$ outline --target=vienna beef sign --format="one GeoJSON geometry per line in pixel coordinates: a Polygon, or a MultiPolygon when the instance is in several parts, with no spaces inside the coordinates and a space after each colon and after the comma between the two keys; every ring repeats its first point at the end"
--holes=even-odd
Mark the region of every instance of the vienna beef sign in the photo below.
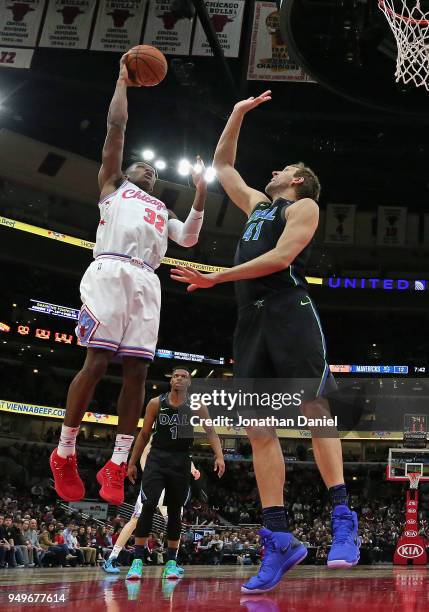
{"type": "Polygon", "coordinates": [[[91,46],[91,50],[119,52],[124,52],[134,46],[139,45],[146,5],[146,0],[103,0],[100,4],[97,21],[95,28],[91,46]]]}
{"type": "MultiPolygon", "coordinates": [[[[234,2],[224,2],[209,0],[205,1],[207,10],[220,44],[226,57],[233,57],[237,58],[239,54],[240,41],[244,9],[244,0],[238,0],[234,2]]],[[[212,51],[209,43],[206,37],[200,20],[198,20],[195,32],[192,51],[192,55],[197,56],[201,56],[212,55],[212,51]]]]}
{"type": "Polygon", "coordinates": [[[43,11],[45,4],[45,0],[21,0],[18,2],[11,0],[0,0],[0,45],[5,46],[34,47],[35,45],[41,22],[43,11]]]}
{"type": "Polygon", "coordinates": [[[40,47],[48,47],[74,49],[86,49],[88,45],[89,35],[96,2],[96,0],[50,0],[43,30],[40,42],[40,47]]]}

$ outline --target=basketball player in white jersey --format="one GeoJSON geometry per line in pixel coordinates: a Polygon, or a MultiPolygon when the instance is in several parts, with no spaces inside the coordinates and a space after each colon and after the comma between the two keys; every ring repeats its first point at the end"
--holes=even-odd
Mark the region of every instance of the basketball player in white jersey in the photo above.
{"type": "Polygon", "coordinates": [[[182,246],[189,247],[196,244],[202,224],[207,188],[203,172],[192,172],[196,193],[192,208],[184,224],[167,210],[165,204],[151,195],[156,179],[156,171],[147,163],[135,163],[123,173],[122,166],[125,131],[128,117],[127,87],[136,85],[130,81],[123,56],[120,63],[120,73],[108,113],[107,134],[102,154],[102,164],[99,174],[100,200],[99,204],[101,220],[97,231],[94,259],[82,278],[80,289],[82,304],[76,332],[81,344],[87,347],[87,356],[82,369],[74,378],[68,392],[65,417],[58,446],[52,453],[50,463],[57,494],[66,501],[76,501],[85,497],[85,488],[77,469],[75,445],[81,422],[99,382],[113,357],[121,358],[123,369],[123,383],[118,402],[119,423],[112,457],[96,476],[100,486],[100,496],[107,502],[118,505],[123,503],[127,460],[144,401],[144,387],[148,365],[154,356],[158,334],[160,311],[160,283],[155,271],[165,254],[169,238],[182,246]]]}

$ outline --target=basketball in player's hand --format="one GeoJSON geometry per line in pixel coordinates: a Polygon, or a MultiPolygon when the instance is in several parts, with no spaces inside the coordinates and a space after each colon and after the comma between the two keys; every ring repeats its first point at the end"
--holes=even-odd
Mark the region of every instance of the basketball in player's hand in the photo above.
{"type": "Polygon", "coordinates": [[[154,86],[160,83],[166,76],[168,68],[167,61],[163,53],[153,46],[147,45],[140,45],[134,47],[128,51],[125,57],[126,64],[129,76],[131,80],[143,86],[154,86]]]}

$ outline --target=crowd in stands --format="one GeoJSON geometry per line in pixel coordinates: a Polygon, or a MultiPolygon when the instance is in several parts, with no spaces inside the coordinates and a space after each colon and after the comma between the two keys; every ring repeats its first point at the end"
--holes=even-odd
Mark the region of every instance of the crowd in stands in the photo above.
{"type": "MultiPolygon", "coordinates": [[[[126,520],[124,513],[111,515],[104,524],[63,507],[58,501],[51,487],[46,468],[50,450],[47,445],[30,445],[21,443],[10,447],[0,455],[3,476],[0,497],[0,567],[21,568],[45,565],[95,566],[108,556],[126,520]]],[[[225,476],[219,482],[212,471],[212,459],[194,458],[203,475],[204,495],[195,488],[193,497],[184,510],[183,520],[184,528],[179,553],[179,563],[230,564],[256,564],[261,556],[261,545],[257,531],[261,517],[251,462],[227,460],[225,476]]],[[[382,472],[362,466],[349,477],[350,503],[359,515],[362,544],[362,561],[366,563],[391,562],[395,544],[401,533],[404,521],[404,487],[384,482],[382,472]]],[[[330,509],[325,488],[315,467],[297,463],[288,471],[285,497],[290,529],[309,549],[307,562],[324,564],[331,544],[330,509]]],[[[87,485],[88,497],[96,500],[99,492],[94,473],[104,460],[101,450],[86,449],[79,454],[81,470],[87,485]]],[[[155,531],[149,540],[147,563],[162,564],[167,543],[164,534],[155,531]]],[[[420,526],[422,535],[429,535],[428,511],[429,493],[422,484],[420,494],[420,526]]],[[[132,537],[118,559],[122,565],[129,565],[133,559],[134,541],[132,537]]],[[[127,503],[134,504],[137,488],[127,487],[127,503]]]]}

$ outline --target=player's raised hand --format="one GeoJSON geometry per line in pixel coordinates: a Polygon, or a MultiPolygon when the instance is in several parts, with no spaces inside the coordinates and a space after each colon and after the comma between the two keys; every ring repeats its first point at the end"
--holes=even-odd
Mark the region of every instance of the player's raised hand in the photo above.
{"type": "Polygon", "coordinates": [[[222,477],[225,471],[225,465],[224,458],[222,457],[216,457],[215,460],[214,465],[214,469],[215,473],[217,471],[218,478],[222,477]]]}
{"type": "Polygon", "coordinates": [[[130,464],[128,464],[127,473],[127,475],[132,484],[135,484],[137,477],[137,469],[136,465],[130,464]]]}
{"type": "Polygon", "coordinates": [[[121,57],[120,62],[119,80],[124,82],[128,87],[142,87],[137,82],[133,81],[129,75],[128,69],[126,63],[127,53],[121,57]]]}
{"type": "Polygon", "coordinates": [[[203,274],[194,269],[182,266],[177,266],[177,268],[172,269],[170,273],[171,278],[176,281],[189,284],[187,291],[192,292],[199,288],[210,288],[217,284],[217,274],[215,273],[203,274]]]}
{"type": "Polygon", "coordinates": [[[207,190],[207,182],[205,178],[205,166],[203,161],[199,155],[198,155],[196,159],[196,164],[190,166],[190,170],[193,182],[197,190],[207,190]]]}
{"type": "Polygon", "coordinates": [[[256,97],[251,97],[245,100],[238,102],[234,107],[234,112],[238,112],[244,114],[262,104],[271,100],[271,90],[268,90],[256,97]]]}

